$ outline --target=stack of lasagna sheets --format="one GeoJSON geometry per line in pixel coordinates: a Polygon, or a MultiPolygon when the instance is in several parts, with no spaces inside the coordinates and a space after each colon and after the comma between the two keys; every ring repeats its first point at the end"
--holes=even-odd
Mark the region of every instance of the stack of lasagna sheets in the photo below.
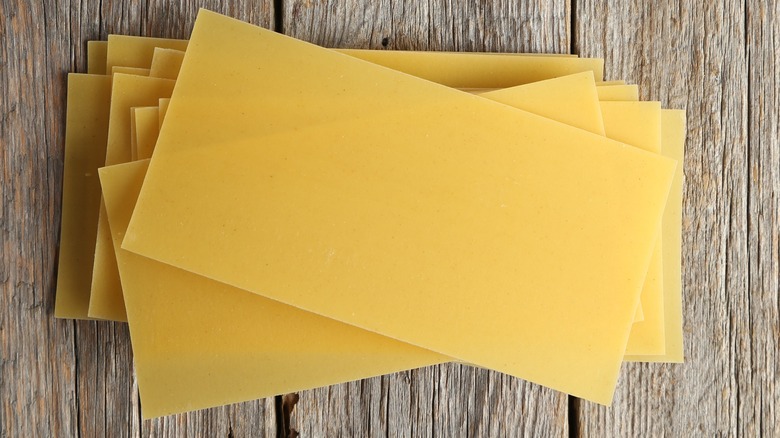
{"type": "Polygon", "coordinates": [[[201,10],[189,41],[111,35],[107,42],[88,42],[89,73],[69,75],[62,224],[55,316],[65,318],[128,321],[144,418],[149,418],[328,385],[452,361],[485,367],[602,404],[610,404],[623,361],[682,362],[680,247],[684,113],[639,100],[637,86],[603,79],[603,60],[564,55],[547,55],[331,50],[201,10]]]}

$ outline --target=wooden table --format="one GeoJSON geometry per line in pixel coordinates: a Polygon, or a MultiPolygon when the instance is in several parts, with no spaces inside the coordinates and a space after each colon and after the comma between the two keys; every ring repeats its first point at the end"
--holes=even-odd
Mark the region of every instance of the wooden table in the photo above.
{"type": "Polygon", "coordinates": [[[0,249],[0,437],[71,436],[282,436],[287,422],[304,436],[757,436],[780,437],[780,6],[780,1],[634,1],[606,2],[591,0],[393,1],[321,0],[193,1],[137,0],[0,0],[1,75],[0,138],[0,249]],[[303,392],[290,418],[283,413],[289,405],[281,397],[141,422],[127,326],[121,323],[57,321],[52,317],[60,216],[66,72],[85,71],[85,42],[115,33],[187,38],[199,5],[329,47],[565,53],[605,57],[607,78],[639,83],[643,99],[661,100],[666,107],[687,109],[689,128],[686,151],[683,241],[686,365],[625,364],[612,408],[605,408],[499,374],[457,365],[443,365],[303,392]]]}

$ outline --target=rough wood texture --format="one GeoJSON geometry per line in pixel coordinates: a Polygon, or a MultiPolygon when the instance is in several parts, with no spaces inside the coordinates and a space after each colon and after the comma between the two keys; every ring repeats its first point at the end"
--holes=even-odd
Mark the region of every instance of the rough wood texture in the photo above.
{"type": "Polygon", "coordinates": [[[667,106],[687,109],[689,121],[684,218],[686,365],[626,365],[612,409],[600,408],[497,373],[459,365],[443,365],[303,392],[289,420],[305,436],[567,436],[780,436],[780,109],[780,3],[755,0],[744,2],[685,2],[637,0],[607,3],[589,0],[455,2],[450,0],[357,2],[353,0],[280,0],[276,9],[271,1],[58,0],[0,0],[0,179],[0,436],[271,436],[280,430],[274,401],[267,399],[141,423],[126,326],[117,324],[55,320],[52,315],[60,204],[66,71],[85,71],[85,41],[116,33],[185,38],[200,5],[270,28],[276,23],[284,33],[333,47],[445,50],[568,52],[605,57],[608,78],[640,83],[643,98],[659,99],[667,106]]]}
{"type": "Polygon", "coordinates": [[[68,7],[56,5],[43,6],[38,2],[4,2],[0,3],[0,37],[3,43],[0,58],[1,97],[0,118],[1,179],[0,242],[0,384],[0,428],[4,436],[74,436],[78,429],[75,336],[74,323],[52,318],[54,274],[62,171],[62,156],[64,84],[63,70],[51,66],[70,64],[71,37],[67,24],[68,7]]]}
{"type": "Polygon", "coordinates": [[[749,75],[747,176],[748,186],[747,233],[749,269],[748,274],[747,306],[749,337],[749,344],[742,347],[739,373],[740,389],[737,415],[739,432],[747,435],[780,436],[780,2],[747,1],[747,58],[749,75]]]}
{"type": "Polygon", "coordinates": [[[462,365],[451,364],[425,368],[339,385],[302,392],[292,416],[291,427],[305,436],[389,436],[393,437],[476,436],[568,436],[566,397],[553,392],[498,373],[462,365]]]}
{"type": "Polygon", "coordinates": [[[439,0],[425,2],[384,0],[373,2],[350,0],[284,0],[282,9],[281,30],[286,34],[328,47],[410,50],[514,52],[569,53],[570,10],[568,1],[556,0],[547,2],[495,0],[479,2],[439,0]]]}
{"type": "Polygon", "coordinates": [[[179,4],[163,1],[43,1],[3,0],[0,4],[0,35],[3,41],[0,68],[2,97],[0,143],[2,176],[0,222],[0,370],[0,436],[119,436],[229,436],[262,436],[275,435],[272,399],[141,423],[137,392],[132,371],[132,356],[127,328],[123,324],[63,321],[53,319],[55,260],[58,245],[65,109],[66,73],[86,70],[86,40],[104,39],[110,33],[186,38],[199,6],[207,7],[267,27],[273,27],[272,1],[204,1],[179,4]]]}
{"type": "Polygon", "coordinates": [[[582,55],[606,57],[607,76],[639,83],[643,99],[661,100],[668,107],[687,108],[689,129],[686,152],[683,242],[684,308],[687,364],[681,365],[625,365],[613,407],[608,409],[584,402],[578,405],[578,432],[584,436],[682,436],[692,433],[697,436],[780,436],[780,394],[778,390],[778,229],[778,172],[780,168],[778,149],[778,11],[776,2],[688,2],[636,0],[619,2],[577,1],[574,46],[582,55]]]}

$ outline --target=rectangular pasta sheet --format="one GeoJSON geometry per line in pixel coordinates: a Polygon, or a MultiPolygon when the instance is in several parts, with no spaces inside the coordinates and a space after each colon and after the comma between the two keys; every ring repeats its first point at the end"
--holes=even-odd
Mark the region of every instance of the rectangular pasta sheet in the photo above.
{"type": "Polygon", "coordinates": [[[674,161],[571,127],[201,10],[123,247],[133,252],[319,314],[481,366],[485,366],[602,403],[609,404],[675,166],[674,161]],[[288,89],[308,98],[309,106],[289,99],[288,89]]]}

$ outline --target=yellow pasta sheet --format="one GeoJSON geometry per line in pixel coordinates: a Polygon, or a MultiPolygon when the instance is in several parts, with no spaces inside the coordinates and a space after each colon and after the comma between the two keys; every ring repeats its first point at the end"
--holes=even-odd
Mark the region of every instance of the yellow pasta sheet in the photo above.
{"type": "Polygon", "coordinates": [[[122,247],[126,249],[316,313],[486,367],[492,368],[602,403],[610,400],[675,166],[675,162],[586,132],[201,10],[148,174],[122,247]],[[311,105],[284,104],[290,88],[310,99],[311,105]],[[213,110],[227,100],[232,105],[223,112],[213,110]],[[489,148],[475,147],[475,141],[490,144],[489,148]]]}
{"type": "MultiPolygon", "coordinates": [[[[110,165],[128,162],[132,160],[131,135],[131,108],[139,106],[151,106],[156,104],[160,98],[170,96],[175,82],[171,80],[124,74],[114,74],[112,84],[111,103],[105,159],[105,164],[110,165]]],[[[102,206],[98,217],[97,234],[94,257],[88,316],[95,318],[118,320],[126,320],[121,288],[108,224],[105,214],[105,210],[102,206]]]]}
{"type": "Polygon", "coordinates": [[[54,313],[56,317],[65,318],[87,319],[90,296],[93,261],[95,246],[95,234],[100,206],[100,187],[96,170],[105,164],[105,142],[107,137],[111,89],[111,80],[108,76],[89,74],[69,74],[68,81],[65,150],[63,184],[62,217],[58,264],[58,270],[54,313]]]}

